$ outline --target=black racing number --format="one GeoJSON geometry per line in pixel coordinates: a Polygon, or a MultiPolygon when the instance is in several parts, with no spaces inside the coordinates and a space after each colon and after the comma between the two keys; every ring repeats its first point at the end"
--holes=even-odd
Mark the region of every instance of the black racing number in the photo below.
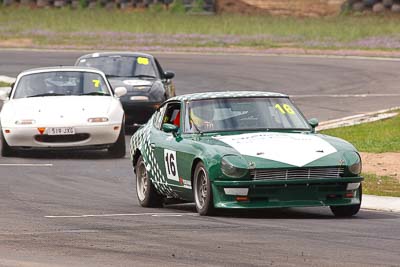
{"type": "Polygon", "coordinates": [[[176,166],[174,154],[170,153],[166,153],[165,159],[168,173],[168,175],[176,176],[176,166]]]}

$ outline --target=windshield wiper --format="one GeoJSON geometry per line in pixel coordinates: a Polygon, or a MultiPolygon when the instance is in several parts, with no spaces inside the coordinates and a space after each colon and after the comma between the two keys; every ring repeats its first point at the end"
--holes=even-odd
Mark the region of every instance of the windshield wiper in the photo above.
{"type": "Polygon", "coordinates": [[[53,93],[42,93],[44,94],[40,94],[28,96],[26,97],[37,97],[52,96],[64,96],[67,94],[53,93]]]}
{"type": "Polygon", "coordinates": [[[135,75],[131,77],[142,78],[154,78],[152,79],[156,78],[156,77],[152,75],[148,75],[143,74],[139,75],[135,75]]]}
{"type": "Polygon", "coordinates": [[[80,94],[81,96],[84,95],[91,95],[106,96],[110,96],[110,94],[101,92],[91,92],[87,93],[80,94]]]}

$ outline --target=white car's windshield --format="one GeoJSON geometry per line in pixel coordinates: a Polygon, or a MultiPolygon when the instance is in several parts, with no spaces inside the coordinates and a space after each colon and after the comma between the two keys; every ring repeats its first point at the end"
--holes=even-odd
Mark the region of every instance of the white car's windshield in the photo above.
{"type": "Polygon", "coordinates": [[[226,131],[249,130],[256,130],[260,129],[269,130],[275,129],[302,130],[309,130],[310,126],[298,110],[288,98],[280,97],[254,97],[250,98],[226,98],[220,99],[198,100],[192,101],[188,103],[185,121],[185,128],[186,132],[205,132],[226,131]]]}
{"type": "Polygon", "coordinates": [[[104,80],[100,74],[96,73],[80,71],[50,71],[52,72],[35,73],[22,76],[16,86],[13,98],[39,97],[44,96],[78,95],[94,95],[109,96],[110,92],[104,80]]]}
{"type": "Polygon", "coordinates": [[[114,56],[104,56],[88,58],[80,59],[77,65],[81,66],[85,66],[89,67],[96,68],[102,71],[109,77],[129,77],[152,78],[156,78],[156,72],[154,67],[150,59],[146,57],[126,56],[112,55],[114,56]]]}

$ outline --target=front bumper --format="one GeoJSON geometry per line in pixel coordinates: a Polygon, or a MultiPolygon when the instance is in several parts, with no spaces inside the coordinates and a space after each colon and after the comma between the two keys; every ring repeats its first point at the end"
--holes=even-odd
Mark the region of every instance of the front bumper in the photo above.
{"type": "Polygon", "coordinates": [[[154,102],[134,101],[121,101],[123,108],[125,112],[125,123],[126,125],[143,124],[147,122],[152,115],[157,109],[161,104],[161,102],[154,102]]]}
{"type": "MultiPolygon", "coordinates": [[[[338,179],[320,179],[287,181],[278,181],[274,180],[268,181],[263,180],[259,181],[248,180],[244,181],[213,181],[212,184],[214,203],[215,208],[244,208],[248,209],[255,208],[273,208],[296,207],[331,206],[336,206],[360,204],[360,198],[358,189],[351,190],[347,190],[348,183],[361,183],[363,177],[342,177],[338,179]],[[238,196],[233,194],[226,194],[227,188],[240,189],[248,188],[247,194],[238,200],[238,196]],[[348,196],[352,193],[351,197],[348,196]]],[[[239,191],[247,191],[245,190],[236,190],[239,191]]]]}
{"type": "MultiPolygon", "coordinates": [[[[72,136],[52,136],[46,135],[46,131],[42,136],[39,132],[37,127],[28,126],[14,127],[4,127],[2,130],[3,135],[8,145],[14,148],[22,148],[28,149],[32,148],[36,149],[55,148],[65,149],[80,148],[91,148],[99,147],[99,149],[106,145],[112,144],[116,142],[121,130],[121,124],[102,124],[104,125],[82,126],[70,126],[74,128],[76,137],[72,136]],[[5,133],[7,129],[10,133],[5,133]]],[[[63,126],[54,126],[52,125],[44,128],[53,127],[65,127],[63,126]]]]}

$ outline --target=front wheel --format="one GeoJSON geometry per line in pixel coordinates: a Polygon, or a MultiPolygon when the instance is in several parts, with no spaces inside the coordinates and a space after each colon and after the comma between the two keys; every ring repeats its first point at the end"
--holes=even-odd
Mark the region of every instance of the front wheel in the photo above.
{"type": "Polygon", "coordinates": [[[126,153],[125,137],[125,133],[124,122],[121,126],[120,134],[119,135],[117,141],[108,149],[109,155],[115,158],[122,158],[124,157],[126,153]]]}
{"type": "Polygon", "coordinates": [[[4,157],[9,157],[14,155],[14,151],[13,150],[7,143],[2,133],[0,133],[1,137],[1,156],[4,157]]]}
{"type": "Polygon", "coordinates": [[[136,188],[137,196],[139,203],[142,207],[161,207],[163,203],[163,198],[157,192],[148,174],[145,163],[142,156],[140,156],[137,162],[135,167],[136,177],[136,188]]]}
{"type": "Polygon", "coordinates": [[[205,216],[214,214],[214,205],[213,200],[212,189],[207,170],[202,162],[197,164],[194,174],[194,188],[193,186],[195,202],[197,211],[200,215],[204,215],[205,216]]]}
{"type": "Polygon", "coordinates": [[[330,208],[333,214],[337,217],[351,217],[355,215],[359,212],[361,206],[362,194],[362,185],[360,185],[359,189],[357,192],[358,195],[360,200],[360,204],[343,206],[331,206],[330,208]]]}

